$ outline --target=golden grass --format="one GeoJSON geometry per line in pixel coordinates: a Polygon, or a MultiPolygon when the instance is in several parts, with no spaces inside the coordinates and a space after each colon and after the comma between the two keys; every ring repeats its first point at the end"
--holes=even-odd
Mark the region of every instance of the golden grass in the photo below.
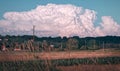
{"type": "Polygon", "coordinates": [[[95,51],[94,52],[92,51],[66,51],[68,52],[65,51],[63,52],[36,52],[38,53],[30,52],[1,52],[0,55],[0,61],[19,61],[32,60],[39,59],[37,60],[42,59],[51,59],[49,60],[56,59],[63,59],[78,58],[83,58],[98,57],[109,57],[116,56],[120,56],[120,52],[114,52],[116,51],[112,52],[104,52],[100,51],[102,52],[98,51],[99,52],[95,51]]]}
{"type": "MultiPolygon", "coordinates": [[[[120,58],[120,52],[118,51],[114,52],[116,51],[106,51],[108,52],[100,50],[98,51],[70,51],[54,52],[35,52],[37,53],[33,52],[21,52],[23,51],[19,52],[0,52],[0,62],[7,61],[24,61],[33,60],[37,60],[41,59],[46,60],[46,71],[49,71],[49,69],[52,65],[51,66],[50,60],[55,59],[63,59],[78,58],[83,58],[98,57],[110,57],[119,56],[120,58]]],[[[120,64],[115,64],[117,65],[111,64],[105,65],[93,64],[89,65],[91,64],[81,64],[81,65],[65,66],[55,66],[58,70],[63,71],[120,71],[120,64]]]]}

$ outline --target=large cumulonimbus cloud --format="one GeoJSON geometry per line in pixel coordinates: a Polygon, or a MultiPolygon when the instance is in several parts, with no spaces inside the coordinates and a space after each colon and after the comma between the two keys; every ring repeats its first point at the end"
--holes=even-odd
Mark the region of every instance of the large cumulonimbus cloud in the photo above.
{"type": "Polygon", "coordinates": [[[0,34],[7,35],[5,34],[12,35],[28,35],[32,34],[32,26],[34,25],[36,26],[35,31],[36,29],[36,35],[39,36],[68,36],[66,37],[73,36],[79,36],[81,37],[94,36],[92,37],[97,36],[114,35],[119,36],[120,34],[120,25],[111,18],[113,17],[108,16],[104,16],[102,17],[102,21],[99,26],[95,26],[94,23],[96,19],[96,12],[94,10],[86,9],[85,9],[81,7],[77,7],[73,5],[67,4],[69,5],[60,5],[52,4],[48,4],[45,6],[38,6],[37,8],[30,11],[22,12],[8,12],[4,14],[4,19],[0,20],[0,34]]]}

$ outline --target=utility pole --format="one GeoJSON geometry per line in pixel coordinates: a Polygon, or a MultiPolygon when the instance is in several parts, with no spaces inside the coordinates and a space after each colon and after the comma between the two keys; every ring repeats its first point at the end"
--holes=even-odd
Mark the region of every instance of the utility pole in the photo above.
{"type": "Polygon", "coordinates": [[[33,25],[33,35],[32,44],[31,48],[32,46],[32,52],[36,51],[35,50],[34,42],[35,34],[35,25],[33,25]]]}
{"type": "Polygon", "coordinates": [[[86,45],[86,39],[85,42],[85,49],[88,49],[86,45]]]}
{"type": "Polygon", "coordinates": [[[93,44],[94,44],[93,47],[95,50],[95,46],[96,44],[95,45],[96,41],[94,39],[93,44]]]}
{"type": "Polygon", "coordinates": [[[63,46],[61,41],[61,45],[60,48],[62,51],[63,46]]]}
{"type": "Polygon", "coordinates": [[[103,42],[103,52],[104,50],[104,40],[103,42]]]}
{"type": "Polygon", "coordinates": [[[35,30],[35,25],[33,25],[33,40],[34,42],[35,30]]]}

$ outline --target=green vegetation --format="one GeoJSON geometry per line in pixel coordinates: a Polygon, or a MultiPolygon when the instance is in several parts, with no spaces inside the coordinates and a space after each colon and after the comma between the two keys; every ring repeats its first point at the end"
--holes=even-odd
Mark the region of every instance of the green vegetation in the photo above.
{"type": "Polygon", "coordinates": [[[33,60],[35,61],[16,61],[12,62],[14,61],[8,62],[0,62],[0,71],[58,71],[55,67],[50,65],[47,63],[45,62],[47,61],[40,61],[42,60],[37,61],[33,60]]]}
{"type": "Polygon", "coordinates": [[[90,65],[88,64],[92,65],[91,64],[95,65],[108,64],[106,65],[115,64],[120,64],[120,57],[106,57],[102,58],[89,58],[75,59],[67,59],[53,60],[40,60],[26,61],[15,61],[11,62],[13,61],[9,62],[8,61],[6,62],[0,62],[0,71],[59,71],[59,70],[55,68],[58,66],[71,66],[84,64],[85,65],[90,65]]]}
{"type": "Polygon", "coordinates": [[[8,36],[0,36],[0,48],[1,48],[3,44],[8,48],[10,49],[8,50],[13,50],[14,48],[18,48],[16,47],[23,49],[21,50],[26,50],[34,52],[37,51],[37,52],[40,51],[59,51],[63,50],[61,51],[68,50],[94,50],[106,48],[115,48],[120,49],[120,37],[118,36],[113,36],[97,37],[91,37],[81,38],[77,36],[66,38],[68,37],[62,37],[64,38],[58,37],[39,37],[41,38],[34,36],[34,40],[33,41],[33,36],[26,35],[22,36],[12,36],[6,35],[8,36]]]}
{"type": "Polygon", "coordinates": [[[101,58],[83,58],[79,59],[81,58],[76,59],[72,58],[74,59],[64,59],[56,60],[52,60],[53,65],[62,66],[71,66],[83,64],[85,65],[92,64],[103,64],[101,65],[106,64],[120,64],[120,57],[103,57],[101,58]]]}
{"type": "MultiPolygon", "coordinates": [[[[108,54],[113,52],[114,53],[119,54],[120,48],[120,37],[118,36],[114,36],[96,37],[91,37],[81,38],[77,36],[66,38],[68,37],[62,37],[64,38],[58,37],[41,37],[41,38],[34,36],[34,40],[33,41],[33,36],[26,35],[22,36],[12,36],[6,35],[8,36],[2,36],[0,35],[0,50],[1,55],[3,55],[3,59],[9,57],[11,54],[11,60],[13,57],[13,61],[3,61],[1,60],[0,65],[0,71],[61,71],[57,69],[57,67],[62,66],[71,66],[88,65],[115,65],[120,64],[120,57],[113,56],[107,57],[103,56],[103,57],[95,57],[87,58],[88,54],[84,59],[84,55],[82,53],[81,56],[83,55],[83,58],[78,58],[62,59],[54,59],[50,60],[46,59],[42,60],[38,59],[42,56],[36,55],[39,53],[45,53],[46,55],[48,51],[49,54],[50,50],[52,54],[52,51],[54,55],[59,54],[58,53],[58,50],[60,55],[61,55],[62,51],[67,53],[66,56],[66,57],[68,56],[69,57],[70,52],[78,52],[76,51],[83,53],[87,53],[87,54],[94,51],[95,52],[101,53],[104,52],[103,55],[104,53],[108,53],[108,54]],[[30,58],[33,58],[34,58],[35,55],[35,59],[30,61],[28,60],[19,61],[17,60],[15,62],[12,54],[16,55],[16,59],[22,59],[25,55],[25,54],[23,53],[23,56],[22,54],[22,50],[23,52],[27,53],[27,52],[30,54],[26,54],[26,55],[29,59],[31,55],[34,56],[30,58]],[[13,52],[16,50],[19,50],[20,48],[20,52],[18,52],[18,54],[20,53],[21,55],[17,55],[17,52],[13,52]],[[5,53],[5,55],[9,55],[8,57],[4,56],[2,53],[5,53]],[[8,51],[6,52],[4,52],[4,50],[8,51]],[[54,52],[57,52],[57,53],[54,54],[54,52]],[[5,49],[3,49],[4,47],[5,49]],[[10,55],[9,54],[10,52],[10,55]]],[[[63,57],[65,55],[64,53],[63,57]]],[[[88,66],[87,66],[88,68],[90,67],[88,66]]],[[[45,56],[44,54],[42,55],[45,56]]],[[[99,54],[97,55],[99,56],[99,54]]],[[[0,58],[2,59],[2,57],[0,58]]]]}

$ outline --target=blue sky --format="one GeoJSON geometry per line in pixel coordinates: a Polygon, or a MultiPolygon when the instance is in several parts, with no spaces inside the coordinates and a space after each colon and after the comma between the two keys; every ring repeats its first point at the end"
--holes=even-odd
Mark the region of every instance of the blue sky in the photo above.
{"type": "Polygon", "coordinates": [[[99,19],[100,17],[105,15],[106,16],[112,16],[116,22],[117,21],[119,24],[120,22],[120,13],[119,15],[120,11],[120,7],[119,9],[120,5],[120,0],[0,0],[0,19],[4,18],[3,17],[3,15],[5,12],[14,11],[26,11],[36,8],[37,5],[45,5],[49,3],[60,4],[72,4],[78,6],[83,6],[81,7],[86,8],[94,10],[97,12],[98,20],[99,21],[101,20],[99,19]]]}
{"type": "Polygon", "coordinates": [[[120,36],[120,7],[120,0],[0,0],[0,34],[9,35],[24,35],[28,34],[31,35],[31,29],[33,25],[36,25],[37,32],[36,35],[41,36],[79,36],[83,37],[90,36],[96,36],[115,35],[120,36]]]}

